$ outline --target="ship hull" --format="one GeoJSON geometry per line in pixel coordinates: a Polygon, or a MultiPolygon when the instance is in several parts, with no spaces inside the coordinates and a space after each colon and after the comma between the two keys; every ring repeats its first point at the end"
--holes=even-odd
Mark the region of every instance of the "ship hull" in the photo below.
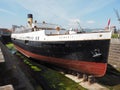
{"type": "Polygon", "coordinates": [[[97,77],[100,77],[104,75],[106,71],[108,55],[109,50],[109,46],[110,40],[108,39],[102,40],[98,40],[74,41],[70,41],[52,42],[43,42],[31,41],[27,42],[23,40],[12,39],[13,42],[17,50],[19,51],[28,57],[31,57],[36,59],[39,60],[49,63],[57,65],[61,67],[73,70],[84,73],[93,75],[97,77]]]}

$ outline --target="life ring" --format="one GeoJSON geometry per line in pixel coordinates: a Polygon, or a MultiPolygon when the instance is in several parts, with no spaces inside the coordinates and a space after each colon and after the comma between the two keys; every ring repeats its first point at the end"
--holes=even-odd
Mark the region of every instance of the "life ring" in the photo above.
{"type": "Polygon", "coordinates": [[[58,31],[60,31],[60,27],[57,26],[56,29],[58,31]]]}

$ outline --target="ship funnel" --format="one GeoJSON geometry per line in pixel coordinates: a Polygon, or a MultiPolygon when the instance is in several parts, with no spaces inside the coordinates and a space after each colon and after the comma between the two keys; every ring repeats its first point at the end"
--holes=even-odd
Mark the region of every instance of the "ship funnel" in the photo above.
{"type": "Polygon", "coordinates": [[[28,23],[32,28],[33,19],[33,15],[31,14],[26,15],[28,16],[28,23]]]}

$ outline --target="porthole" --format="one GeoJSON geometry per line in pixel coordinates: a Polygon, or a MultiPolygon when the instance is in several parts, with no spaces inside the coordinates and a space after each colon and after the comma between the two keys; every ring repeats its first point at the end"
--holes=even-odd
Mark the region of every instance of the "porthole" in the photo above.
{"type": "Polygon", "coordinates": [[[28,45],[29,41],[27,40],[25,40],[25,44],[28,45]]]}
{"type": "Polygon", "coordinates": [[[102,34],[100,34],[99,37],[102,37],[102,34]]]}

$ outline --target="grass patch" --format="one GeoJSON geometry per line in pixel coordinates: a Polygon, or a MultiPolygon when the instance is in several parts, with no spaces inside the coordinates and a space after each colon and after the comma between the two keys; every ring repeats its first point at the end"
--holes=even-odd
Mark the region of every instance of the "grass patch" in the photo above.
{"type": "Polygon", "coordinates": [[[12,43],[7,43],[9,44],[6,44],[7,47],[13,55],[14,54],[16,53],[16,50],[13,44],[12,43]]]}
{"type": "Polygon", "coordinates": [[[49,84],[50,86],[51,84],[50,88],[51,87],[58,90],[88,90],[84,88],[77,83],[70,79],[66,77],[62,74],[57,72],[50,69],[48,69],[48,70],[42,73],[42,74],[47,80],[49,84]]]}
{"type": "MultiPolygon", "coordinates": [[[[30,60],[26,57],[20,53],[16,52],[16,55],[20,57],[27,66],[33,71],[35,71],[34,74],[37,72],[37,76],[39,73],[39,78],[40,76],[44,77],[44,78],[48,83],[49,86],[55,90],[88,90],[86,89],[85,88],[81,86],[77,83],[70,79],[66,77],[62,74],[58,72],[48,68],[44,66],[34,62],[30,60]]],[[[14,45],[12,44],[7,44],[6,46],[10,49],[14,49],[14,45]]],[[[39,87],[36,88],[39,89],[39,87]]]]}
{"type": "Polygon", "coordinates": [[[41,69],[36,66],[31,66],[31,70],[32,69],[35,71],[41,71],[41,69]]]}
{"type": "MultiPolygon", "coordinates": [[[[84,88],[77,83],[70,79],[66,77],[62,74],[58,72],[48,68],[44,66],[34,62],[30,60],[26,57],[25,56],[23,60],[26,65],[30,66],[30,67],[33,71],[37,72],[41,72],[39,73],[40,75],[40,76],[44,77],[44,78],[48,83],[50,87],[55,89],[56,90],[88,90],[84,88]]],[[[18,53],[15,53],[21,57],[22,54],[18,53]]]]}
{"type": "Polygon", "coordinates": [[[20,57],[22,60],[23,58],[24,63],[30,67],[33,71],[42,71],[42,69],[32,63],[28,58],[17,52],[16,55],[20,57]]]}
{"type": "Polygon", "coordinates": [[[119,35],[117,34],[112,34],[112,38],[119,38],[119,35]]]}
{"type": "Polygon", "coordinates": [[[11,43],[5,45],[10,49],[14,49],[14,45],[11,43]]]}

